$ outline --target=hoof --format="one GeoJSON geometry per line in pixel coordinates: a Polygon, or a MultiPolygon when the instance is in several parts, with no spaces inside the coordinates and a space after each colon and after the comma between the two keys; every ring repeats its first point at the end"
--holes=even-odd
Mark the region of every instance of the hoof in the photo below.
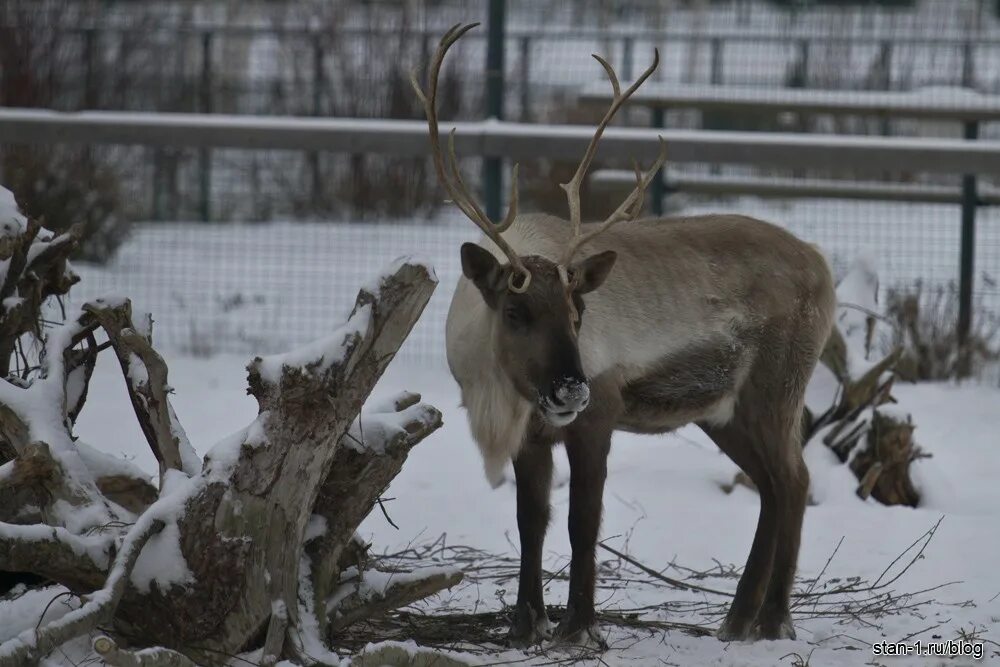
{"type": "Polygon", "coordinates": [[[729,642],[734,641],[745,641],[750,638],[751,630],[751,626],[749,622],[744,621],[727,617],[723,622],[716,633],[716,637],[721,641],[729,642]]]}
{"type": "Polygon", "coordinates": [[[515,616],[515,621],[508,633],[507,639],[510,646],[514,648],[524,649],[552,638],[552,629],[547,615],[543,612],[541,616],[537,615],[533,609],[526,608],[517,612],[515,616]]]}
{"type": "Polygon", "coordinates": [[[554,634],[554,642],[559,645],[601,650],[602,651],[608,650],[609,646],[606,640],[601,633],[596,623],[581,627],[575,626],[571,623],[560,623],[554,634]]]}
{"type": "Polygon", "coordinates": [[[755,636],[761,639],[769,640],[796,639],[796,633],[790,615],[786,614],[775,620],[761,620],[755,629],[755,636]]]}

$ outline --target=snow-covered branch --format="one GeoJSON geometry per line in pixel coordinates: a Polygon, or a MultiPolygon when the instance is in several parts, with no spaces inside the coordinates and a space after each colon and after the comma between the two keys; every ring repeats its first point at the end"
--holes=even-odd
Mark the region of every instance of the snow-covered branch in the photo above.
{"type": "Polygon", "coordinates": [[[324,481],[314,505],[314,517],[322,521],[323,533],[306,544],[306,551],[311,560],[314,591],[318,622],[324,628],[327,622],[325,602],[339,584],[342,551],[349,543],[356,527],[370,512],[391,481],[399,472],[411,449],[441,425],[441,415],[438,410],[420,402],[420,394],[404,393],[384,405],[376,406],[369,412],[363,412],[342,439],[330,473],[324,481]]]}
{"type": "Polygon", "coordinates": [[[192,476],[198,473],[201,463],[177,418],[169,400],[170,388],[167,379],[167,364],[151,345],[151,320],[147,317],[141,331],[132,321],[131,305],[129,299],[100,299],[83,305],[83,311],[95,320],[105,332],[122,368],[129,396],[142,431],[159,464],[161,483],[168,470],[176,470],[192,476]]]}
{"type": "Polygon", "coordinates": [[[5,570],[15,572],[29,572],[38,574],[76,590],[92,590],[105,581],[109,555],[112,550],[113,542],[109,535],[82,536],[71,533],[64,528],[40,524],[20,524],[0,523],[0,562],[5,570]]]}
{"type": "Polygon", "coordinates": [[[127,587],[129,577],[143,548],[152,536],[163,529],[164,523],[156,519],[136,524],[126,536],[103,588],[87,596],[82,606],[38,630],[26,630],[16,637],[0,645],[0,667],[20,667],[25,664],[33,664],[64,642],[91,631],[111,619],[127,587]]]}

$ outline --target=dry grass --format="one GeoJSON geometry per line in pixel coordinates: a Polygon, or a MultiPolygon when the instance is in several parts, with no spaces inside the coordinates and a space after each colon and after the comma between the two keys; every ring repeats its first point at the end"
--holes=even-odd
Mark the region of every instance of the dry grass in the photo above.
{"type": "MultiPolygon", "coordinates": [[[[929,287],[919,281],[909,288],[889,288],[887,295],[886,315],[895,330],[887,345],[888,349],[903,348],[903,355],[896,367],[897,374],[904,380],[911,381],[952,379],[959,377],[961,366],[957,327],[959,304],[958,286],[954,283],[929,287]]],[[[972,374],[980,376],[1000,361],[1000,314],[992,312],[980,302],[973,306],[973,323],[968,343],[972,374]]]]}

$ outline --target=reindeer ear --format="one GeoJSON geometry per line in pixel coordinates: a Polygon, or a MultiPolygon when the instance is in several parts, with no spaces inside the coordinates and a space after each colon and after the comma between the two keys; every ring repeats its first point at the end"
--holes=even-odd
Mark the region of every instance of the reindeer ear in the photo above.
{"type": "Polygon", "coordinates": [[[461,259],[463,274],[476,285],[489,307],[495,308],[500,294],[506,287],[506,270],[492,253],[475,243],[464,243],[461,247],[461,259]]]}
{"type": "Polygon", "coordinates": [[[579,294],[584,294],[595,290],[603,284],[614,265],[617,258],[617,252],[609,250],[592,256],[574,264],[569,268],[577,285],[575,292],[579,294]]]}

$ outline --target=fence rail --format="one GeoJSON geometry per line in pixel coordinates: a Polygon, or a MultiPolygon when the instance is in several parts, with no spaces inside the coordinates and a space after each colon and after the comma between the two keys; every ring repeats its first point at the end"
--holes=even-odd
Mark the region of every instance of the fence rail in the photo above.
{"type": "MultiPolygon", "coordinates": [[[[138,112],[56,112],[27,109],[0,109],[0,143],[27,144],[107,144],[210,148],[230,148],[387,154],[412,157],[428,154],[427,126],[423,121],[295,117],[261,117],[215,114],[158,114],[138,112]]],[[[626,128],[608,128],[597,151],[601,158],[651,160],[659,154],[658,135],[668,144],[670,162],[843,169],[858,173],[882,174],[887,171],[1000,175],[1000,141],[944,139],[865,137],[833,135],[626,128]]],[[[577,160],[594,134],[590,126],[530,124],[492,121],[453,123],[456,130],[455,148],[458,155],[523,159],[542,158],[577,160]]]]}

